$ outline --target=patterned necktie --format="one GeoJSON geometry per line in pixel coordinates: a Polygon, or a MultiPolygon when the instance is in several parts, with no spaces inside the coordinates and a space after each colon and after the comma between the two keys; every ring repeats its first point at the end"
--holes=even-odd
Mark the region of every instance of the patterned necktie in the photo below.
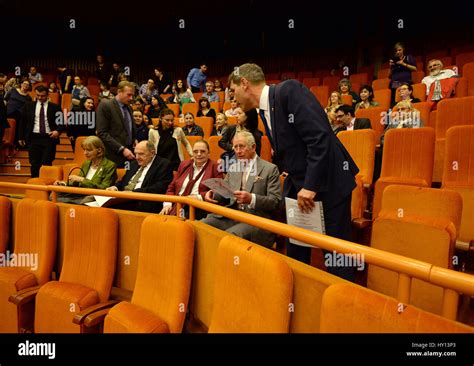
{"type": "Polygon", "coordinates": [[[42,134],[46,134],[46,127],[45,118],[44,107],[44,103],[41,103],[40,113],[39,118],[39,133],[42,134]]]}
{"type": "Polygon", "coordinates": [[[129,182],[124,188],[125,191],[133,191],[135,188],[142,174],[145,167],[140,167],[140,168],[137,172],[132,178],[129,182]]]}
{"type": "Polygon", "coordinates": [[[265,112],[263,109],[259,109],[259,116],[261,117],[266,133],[267,136],[273,149],[275,149],[275,148],[272,137],[272,132],[271,132],[267,121],[265,117],[265,112]]]}
{"type": "Polygon", "coordinates": [[[126,105],[123,105],[122,107],[123,111],[123,115],[127,131],[127,145],[130,146],[132,142],[131,130],[132,130],[130,114],[126,105]]]}

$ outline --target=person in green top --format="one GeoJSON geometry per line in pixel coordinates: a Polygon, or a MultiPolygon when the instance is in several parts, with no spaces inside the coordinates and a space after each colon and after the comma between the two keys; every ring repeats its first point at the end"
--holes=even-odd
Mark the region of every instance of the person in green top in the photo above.
{"type": "MultiPolygon", "coordinates": [[[[86,160],[81,166],[77,175],[71,173],[68,178],[68,184],[63,181],[55,181],[54,185],[66,185],[86,188],[103,189],[113,185],[117,179],[116,164],[105,157],[105,147],[101,139],[96,136],[88,136],[80,146],[83,148],[86,160]]],[[[72,203],[85,203],[84,196],[79,194],[58,193],[57,198],[57,202],[72,203]]]]}

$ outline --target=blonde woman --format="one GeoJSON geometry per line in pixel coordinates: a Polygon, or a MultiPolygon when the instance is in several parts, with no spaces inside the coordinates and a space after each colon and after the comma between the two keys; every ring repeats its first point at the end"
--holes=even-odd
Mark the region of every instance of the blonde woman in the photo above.
{"type": "Polygon", "coordinates": [[[339,126],[336,119],[335,113],[336,109],[342,105],[342,99],[341,94],[337,91],[333,91],[329,97],[327,106],[325,109],[326,114],[327,112],[328,118],[333,129],[334,130],[338,128],[339,126]]]}
{"type": "Polygon", "coordinates": [[[212,131],[211,136],[222,136],[227,128],[227,116],[223,113],[218,113],[216,117],[216,121],[215,126],[212,131]]]}
{"type": "Polygon", "coordinates": [[[178,169],[179,165],[184,159],[184,154],[181,147],[184,146],[191,157],[193,153],[191,146],[185,135],[183,130],[179,127],[174,127],[174,112],[171,110],[166,108],[161,111],[159,123],[157,127],[149,130],[149,141],[153,142],[155,147],[157,156],[165,158],[171,161],[172,167],[175,172],[178,169]]]}

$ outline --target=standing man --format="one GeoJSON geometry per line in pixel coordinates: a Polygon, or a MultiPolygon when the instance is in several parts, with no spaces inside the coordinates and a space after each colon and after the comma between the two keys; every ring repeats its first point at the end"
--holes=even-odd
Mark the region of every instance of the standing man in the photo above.
{"type": "Polygon", "coordinates": [[[188,88],[192,93],[204,91],[207,78],[205,74],[207,71],[207,65],[204,63],[202,63],[199,68],[200,69],[196,68],[191,69],[187,77],[187,86],[188,88]]]}
{"type": "MultiPolygon", "coordinates": [[[[266,85],[264,73],[258,65],[248,63],[236,68],[229,76],[229,85],[244,112],[256,107],[258,108],[281,170],[288,173],[284,187],[284,196],[297,199],[299,209],[306,213],[311,212],[315,206],[314,200],[321,201],[323,205],[326,235],[351,241],[351,194],[356,185],[354,176],[358,173],[358,169],[349,154],[331,130],[326,114],[311,92],[300,82],[293,80],[287,80],[275,86],[266,85]]],[[[287,248],[288,256],[309,264],[311,259],[311,248],[288,243],[287,248]]],[[[353,281],[355,276],[354,267],[328,267],[328,272],[353,281]]],[[[331,254],[326,251],[326,256],[331,254]]]]}
{"type": "Polygon", "coordinates": [[[48,87],[40,85],[35,88],[36,101],[26,102],[22,109],[20,122],[19,135],[19,144],[23,147],[28,145],[29,161],[31,165],[31,177],[35,178],[39,176],[39,171],[42,165],[47,165],[51,166],[55,158],[56,146],[59,142],[59,135],[64,129],[64,118],[60,106],[48,101],[48,87]]]}
{"type": "Polygon", "coordinates": [[[97,112],[97,135],[103,141],[106,148],[106,157],[116,163],[118,167],[123,167],[126,160],[134,160],[133,147],[136,136],[136,127],[133,121],[130,104],[136,91],[133,83],[127,81],[123,81],[118,84],[118,92],[115,98],[110,100],[103,100],[99,105],[97,112]]]}

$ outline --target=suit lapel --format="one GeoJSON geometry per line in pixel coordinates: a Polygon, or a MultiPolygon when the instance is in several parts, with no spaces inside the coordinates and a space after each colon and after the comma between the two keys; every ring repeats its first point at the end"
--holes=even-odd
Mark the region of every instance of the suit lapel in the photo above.
{"type": "Polygon", "coordinates": [[[257,158],[255,162],[255,166],[251,170],[246,182],[246,187],[245,187],[247,192],[252,192],[253,186],[256,180],[260,175],[263,169],[263,165],[261,162],[261,158],[257,156],[257,158]]]}
{"type": "Polygon", "coordinates": [[[125,124],[125,120],[120,106],[117,100],[114,98],[112,101],[114,102],[112,103],[115,109],[115,110],[119,117],[122,123],[123,127],[125,131],[128,131],[127,127],[125,124]]]}
{"type": "Polygon", "coordinates": [[[277,146],[277,135],[275,126],[276,122],[275,111],[275,97],[276,89],[275,85],[271,85],[269,89],[269,100],[270,116],[271,122],[270,120],[272,138],[274,151],[276,152],[278,151],[277,146]]]}

